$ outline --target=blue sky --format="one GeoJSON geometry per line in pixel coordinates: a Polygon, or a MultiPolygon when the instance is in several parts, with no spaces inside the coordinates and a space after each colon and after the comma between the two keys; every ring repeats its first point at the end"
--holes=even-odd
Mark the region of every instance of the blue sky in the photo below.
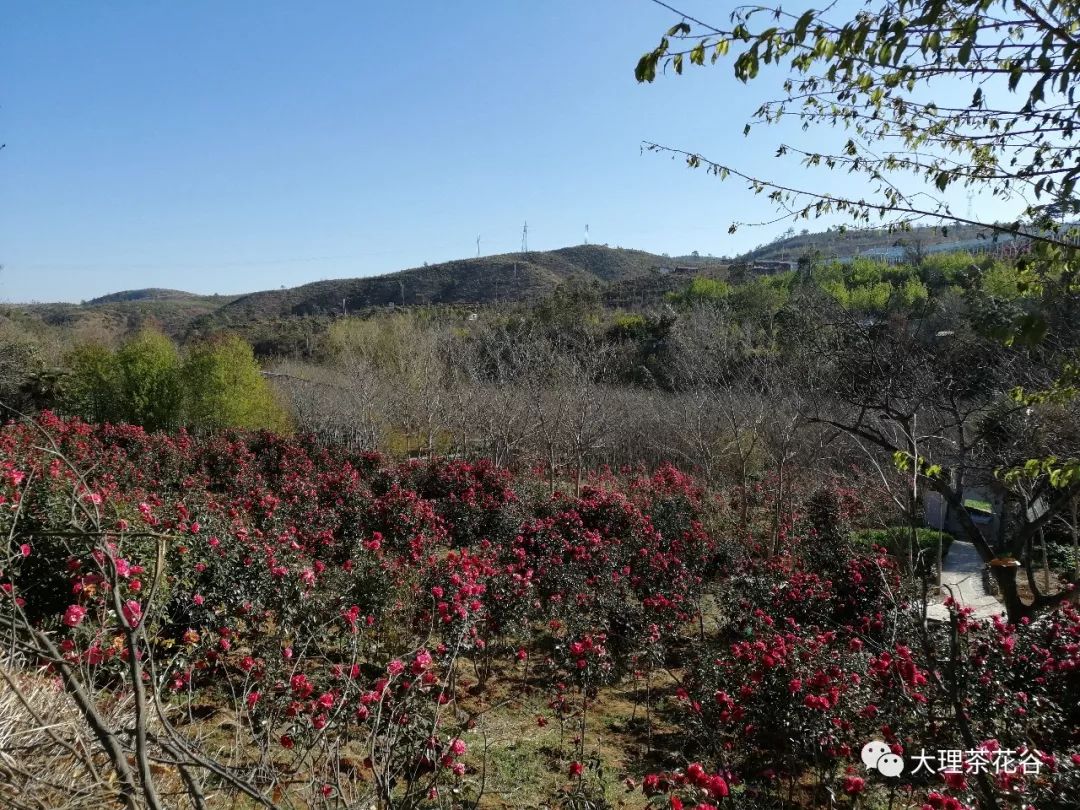
{"type": "Polygon", "coordinates": [[[732,181],[724,183],[659,155],[639,153],[643,139],[683,147],[774,175],[782,168],[772,156],[784,133],[759,129],[744,139],[741,127],[768,91],[766,84],[740,85],[727,64],[642,86],[633,81],[633,65],[675,19],[649,0],[370,3],[366,2],[20,2],[0,0],[4,22],[0,43],[0,143],[0,300],[81,300],[121,289],[156,286],[225,293],[295,285],[320,279],[373,274],[475,254],[477,234],[484,254],[517,250],[526,219],[531,250],[581,243],[586,222],[594,242],[672,253],[735,254],[772,238],[787,225],[726,234],[731,220],[770,219],[770,207],[732,181]]]}

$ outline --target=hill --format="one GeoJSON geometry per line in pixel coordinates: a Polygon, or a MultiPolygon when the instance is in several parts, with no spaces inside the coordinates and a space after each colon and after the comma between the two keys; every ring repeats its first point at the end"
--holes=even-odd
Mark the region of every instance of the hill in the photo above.
{"type": "Polygon", "coordinates": [[[990,248],[997,243],[1009,241],[1013,238],[988,229],[974,226],[958,226],[948,228],[921,226],[904,231],[881,229],[841,229],[787,235],[743,254],[735,259],[735,263],[751,263],[755,261],[796,260],[803,255],[816,252],[826,258],[847,259],[863,255],[900,258],[906,253],[928,253],[952,250],[970,250],[974,252],[990,248]]]}
{"type": "Polygon", "coordinates": [[[158,289],[145,289],[118,292],[78,304],[58,303],[5,305],[2,312],[7,316],[38,322],[48,327],[76,330],[95,339],[107,340],[109,335],[121,335],[135,330],[144,325],[153,324],[172,336],[180,339],[186,334],[192,323],[234,300],[235,296],[198,295],[182,291],[158,289]]]}
{"type": "Polygon", "coordinates": [[[188,300],[203,298],[208,296],[200,296],[196,294],[178,290],[159,288],[144,288],[146,289],[128,290],[110,294],[89,300],[85,304],[91,306],[114,303],[140,301],[165,301],[188,300]]]}
{"type": "Polygon", "coordinates": [[[593,245],[583,245],[548,251],[508,254],[445,262],[372,277],[321,281],[289,289],[258,292],[243,296],[215,311],[208,320],[222,324],[242,323],[266,318],[327,315],[376,307],[442,304],[478,305],[529,300],[547,295],[559,284],[573,281],[612,284],[657,274],[672,261],[648,252],[593,245]]]}
{"type": "Polygon", "coordinates": [[[727,279],[729,261],[736,278],[776,271],[777,267],[755,266],[766,262],[781,266],[809,253],[846,260],[854,256],[902,257],[906,253],[958,249],[977,250],[992,243],[992,234],[981,228],[942,229],[925,227],[903,232],[880,230],[852,230],[791,234],[731,260],[693,254],[674,258],[637,250],[592,245],[455,260],[376,276],[319,281],[296,287],[230,296],[202,295],[174,289],[148,288],[116,292],[78,304],[34,304],[5,306],[4,314],[47,327],[78,331],[84,338],[101,339],[125,334],[151,323],[180,340],[231,328],[247,337],[261,354],[306,352],[329,318],[344,314],[360,314],[390,307],[442,305],[473,307],[533,301],[548,296],[559,284],[580,284],[595,288],[607,305],[622,307],[648,306],[662,300],[665,293],[685,287],[687,277],[702,275],[727,279]]]}
{"type": "Polygon", "coordinates": [[[180,340],[228,329],[235,330],[250,340],[261,354],[305,352],[315,336],[325,328],[326,318],[397,306],[455,305],[479,306],[535,300],[546,296],[562,283],[594,284],[608,300],[651,301],[672,287],[675,260],[642,251],[595,245],[580,245],[554,250],[507,254],[437,263],[377,276],[320,281],[296,287],[231,296],[201,295],[179,290],[154,288],[120,291],[77,304],[58,303],[7,305],[2,313],[25,324],[74,332],[87,339],[108,341],[151,323],[180,340]]]}

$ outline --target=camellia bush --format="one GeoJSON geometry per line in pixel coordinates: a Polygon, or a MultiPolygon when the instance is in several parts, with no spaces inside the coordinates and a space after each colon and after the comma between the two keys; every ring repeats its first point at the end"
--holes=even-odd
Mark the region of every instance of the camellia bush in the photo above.
{"type": "Polygon", "coordinates": [[[32,744],[14,737],[0,749],[5,806],[465,808],[482,801],[495,766],[482,725],[487,712],[529,706],[539,730],[557,728],[543,766],[565,777],[535,804],[566,807],[760,807],[842,805],[1065,808],[1080,791],[1080,615],[1068,605],[1020,626],[975,621],[957,609],[950,624],[930,627],[922,620],[918,592],[884,550],[847,545],[861,518],[856,497],[833,489],[803,495],[777,555],[763,553],[767,543],[721,536],[727,507],[675,468],[598,477],[573,498],[483,462],[432,459],[402,463],[271,433],[150,433],[132,426],[97,426],[44,414],[38,423],[11,423],[0,429],[0,620],[3,645],[0,673],[32,744]],[[618,722],[653,752],[615,777],[597,742],[611,728],[614,695],[633,706],[618,722]],[[877,739],[910,766],[896,779],[867,769],[859,757],[864,744],[877,739]],[[954,771],[910,772],[919,752],[963,751],[954,771]],[[972,765],[1007,753],[1028,768],[995,773],[972,765]]]}

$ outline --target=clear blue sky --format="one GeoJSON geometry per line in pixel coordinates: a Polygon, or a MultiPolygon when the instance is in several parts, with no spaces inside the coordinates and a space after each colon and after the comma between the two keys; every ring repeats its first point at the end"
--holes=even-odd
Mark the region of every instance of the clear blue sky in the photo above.
{"type": "Polygon", "coordinates": [[[290,286],[325,278],[367,275],[475,254],[478,234],[484,254],[517,250],[526,218],[531,250],[581,243],[586,222],[593,241],[670,253],[734,254],[774,237],[784,226],[726,234],[730,221],[769,218],[772,209],[734,182],[723,183],[662,156],[639,153],[642,139],[683,147],[774,175],[781,166],[772,156],[782,133],[762,130],[746,140],[741,128],[769,88],[736,83],[727,64],[642,86],[633,81],[633,64],[675,19],[648,0],[430,2],[69,2],[25,3],[0,0],[3,23],[0,46],[0,229],[0,300],[81,300],[121,289],[156,286],[225,293],[290,286]]]}

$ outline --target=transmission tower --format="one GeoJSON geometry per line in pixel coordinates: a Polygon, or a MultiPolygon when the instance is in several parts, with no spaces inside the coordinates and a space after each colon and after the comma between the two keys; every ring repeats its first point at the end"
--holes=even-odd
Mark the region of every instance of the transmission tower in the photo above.
{"type": "Polygon", "coordinates": [[[479,234],[476,238],[477,252],[477,258],[480,258],[480,247],[481,237],[479,234]]]}
{"type": "Polygon", "coordinates": [[[585,226],[585,235],[584,244],[587,245],[589,244],[589,226],[587,223],[585,226]]]}
{"type": "Polygon", "coordinates": [[[523,227],[521,252],[524,254],[528,252],[528,231],[527,220],[523,227]]]}

